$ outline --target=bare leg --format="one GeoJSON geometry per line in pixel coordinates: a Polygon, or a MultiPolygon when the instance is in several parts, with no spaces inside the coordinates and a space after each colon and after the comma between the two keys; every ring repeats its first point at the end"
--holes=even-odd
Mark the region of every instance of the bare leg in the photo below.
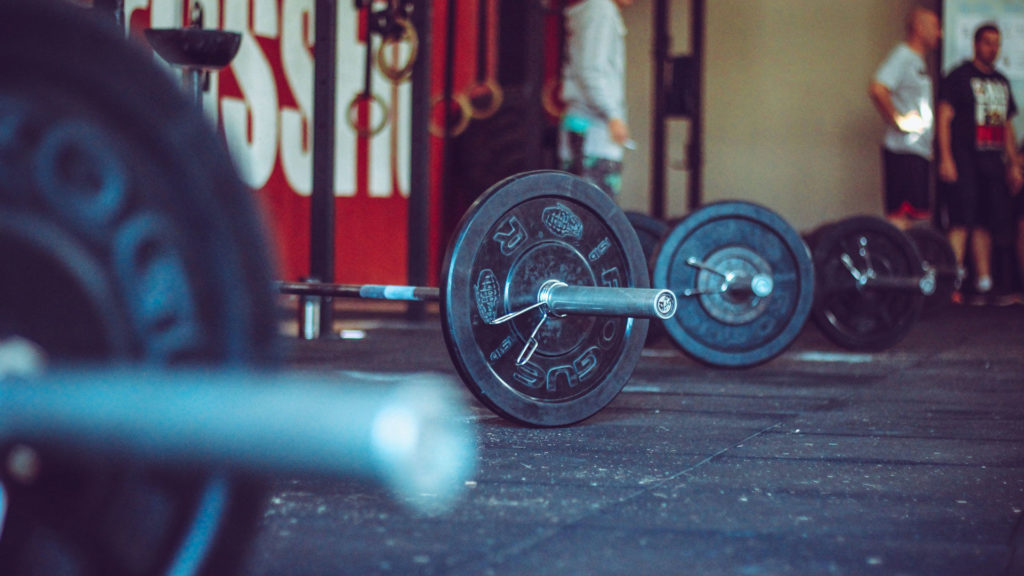
{"type": "Polygon", "coordinates": [[[967,230],[963,227],[951,227],[947,235],[955,256],[958,268],[963,270],[966,250],[967,234],[967,230]]]}
{"type": "Polygon", "coordinates": [[[981,228],[974,228],[971,235],[972,251],[972,256],[974,260],[975,270],[975,282],[980,292],[987,292],[991,287],[991,262],[992,240],[990,232],[981,228]]]}

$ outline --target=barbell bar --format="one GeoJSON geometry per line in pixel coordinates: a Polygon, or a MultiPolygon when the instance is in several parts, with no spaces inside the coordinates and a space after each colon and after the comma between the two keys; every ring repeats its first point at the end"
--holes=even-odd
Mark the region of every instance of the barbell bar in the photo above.
{"type": "MultiPolygon", "coordinates": [[[[571,286],[553,279],[544,283],[538,291],[536,303],[559,315],[569,314],[668,319],[676,312],[676,296],[669,290],[583,286],[571,286]]],[[[277,282],[277,288],[283,294],[306,296],[339,297],[401,301],[416,301],[435,302],[440,300],[440,288],[399,285],[374,285],[340,284],[317,282],[277,282]]]]}
{"type": "Polygon", "coordinates": [[[684,289],[680,294],[687,297],[698,296],[702,294],[719,293],[748,294],[756,298],[765,298],[771,295],[774,288],[774,280],[770,274],[760,273],[752,273],[734,270],[721,270],[707,265],[693,257],[685,259],[687,265],[704,270],[721,277],[722,281],[718,286],[706,291],[702,291],[694,289],[684,289]]]}
{"type": "Polygon", "coordinates": [[[400,285],[366,285],[317,282],[277,282],[276,286],[279,292],[283,294],[302,296],[334,297],[407,301],[437,302],[440,298],[440,290],[435,287],[424,287],[400,285]]]}
{"type": "MultiPolygon", "coordinates": [[[[449,506],[474,468],[476,445],[465,407],[453,390],[454,382],[439,375],[394,376],[369,379],[347,374],[340,382],[308,374],[221,370],[177,370],[131,367],[95,369],[60,370],[34,377],[0,379],[0,444],[14,443],[74,452],[77,457],[101,457],[171,468],[180,466],[268,477],[287,475],[366,478],[383,482],[399,497],[417,508],[439,510],[449,506]]],[[[24,475],[6,475],[30,483],[24,475]]]]}
{"type": "Polygon", "coordinates": [[[839,259],[855,281],[857,286],[867,289],[895,290],[918,292],[926,297],[934,294],[936,287],[936,274],[935,269],[921,265],[922,274],[889,275],[884,273],[880,274],[873,266],[868,238],[861,235],[857,240],[857,247],[856,254],[864,265],[860,267],[855,263],[850,251],[844,251],[839,254],[839,259]]]}

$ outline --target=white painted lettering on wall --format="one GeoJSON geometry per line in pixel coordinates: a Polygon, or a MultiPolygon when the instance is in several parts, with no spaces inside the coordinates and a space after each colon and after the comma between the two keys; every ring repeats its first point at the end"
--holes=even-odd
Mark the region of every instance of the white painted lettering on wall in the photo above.
{"type": "MultiPolygon", "coordinates": [[[[215,81],[203,101],[208,115],[221,117],[226,143],[244,181],[254,189],[266,189],[276,166],[280,167],[289,190],[296,195],[309,196],[312,189],[312,163],[315,13],[315,0],[199,0],[204,10],[204,25],[243,32],[242,46],[230,67],[242,95],[220,95],[215,81]],[[270,44],[279,47],[279,61],[262,46],[270,44]]],[[[345,119],[349,102],[363,87],[364,46],[358,39],[358,13],[351,3],[338,2],[337,31],[335,167],[334,195],[355,197],[359,173],[367,174],[369,197],[389,197],[397,193],[408,196],[411,88],[407,82],[396,88],[374,67],[373,89],[395,111],[387,128],[371,139],[363,166],[357,157],[358,138],[345,119]]],[[[150,27],[172,27],[182,25],[183,0],[125,0],[126,22],[136,10],[148,10],[150,27]]]]}

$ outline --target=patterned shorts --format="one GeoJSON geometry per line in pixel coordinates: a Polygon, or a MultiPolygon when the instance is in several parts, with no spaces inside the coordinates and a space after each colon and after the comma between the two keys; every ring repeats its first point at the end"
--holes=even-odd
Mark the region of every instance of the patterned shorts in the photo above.
{"type": "Polygon", "coordinates": [[[583,136],[575,133],[568,133],[569,152],[570,158],[562,161],[562,170],[580,176],[596,185],[614,199],[621,191],[621,184],[622,162],[598,157],[583,155],[583,136]]]}

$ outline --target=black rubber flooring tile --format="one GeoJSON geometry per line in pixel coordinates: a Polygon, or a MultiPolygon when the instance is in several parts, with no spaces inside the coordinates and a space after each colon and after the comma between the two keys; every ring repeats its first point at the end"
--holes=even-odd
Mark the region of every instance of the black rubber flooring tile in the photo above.
{"type": "Polygon", "coordinates": [[[579,527],[553,536],[528,553],[484,570],[478,574],[593,575],[637,574],[642,575],[694,574],[717,576],[841,575],[850,576],[933,576],[937,574],[1004,574],[1008,559],[1005,547],[951,546],[941,544],[913,542],[910,553],[906,541],[863,540],[849,537],[817,538],[800,534],[753,534],[748,531],[720,532],[649,530],[610,527],[579,527]]]}
{"type": "Polygon", "coordinates": [[[920,539],[1005,546],[1010,540],[1019,511],[1024,488],[1019,469],[822,461],[817,462],[752,459],[725,455],[681,475],[653,485],[630,500],[589,518],[588,523],[604,526],[625,526],[682,530],[747,531],[753,533],[813,533],[817,535],[845,535],[889,539],[911,534],[920,539]]]}
{"type": "Polygon", "coordinates": [[[461,567],[476,565],[484,558],[488,564],[500,558],[514,556],[534,546],[562,526],[574,524],[594,510],[621,501],[634,491],[606,487],[550,486],[473,481],[456,507],[442,516],[433,517],[415,513],[388,498],[386,494],[364,486],[334,483],[282,482],[275,491],[263,520],[261,535],[256,542],[252,574],[356,574],[375,573],[420,574],[448,573],[461,567]]]}
{"type": "MultiPolygon", "coordinates": [[[[416,514],[378,487],[360,482],[278,480],[267,507],[247,574],[512,574],[720,574],[739,575],[842,574],[939,576],[1024,574],[1024,307],[997,310],[960,307],[921,321],[900,345],[880,353],[840,350],[809,325],[787,353],[761,366],[740,370],[709,369],[664,343],[646,351],[626,389],[601,413],[575,426],[553,429],[526,428],[496,417],[463,390],[481,450],[478,464],[455,508],[442,515],[416,514]]],[[[292,349],[295,367],[345,380],[347,374],[442,372],[460,389],[437,324],[395,328],[381,321],[366,331],[364,339],[300,343],[292,349]]]]}

